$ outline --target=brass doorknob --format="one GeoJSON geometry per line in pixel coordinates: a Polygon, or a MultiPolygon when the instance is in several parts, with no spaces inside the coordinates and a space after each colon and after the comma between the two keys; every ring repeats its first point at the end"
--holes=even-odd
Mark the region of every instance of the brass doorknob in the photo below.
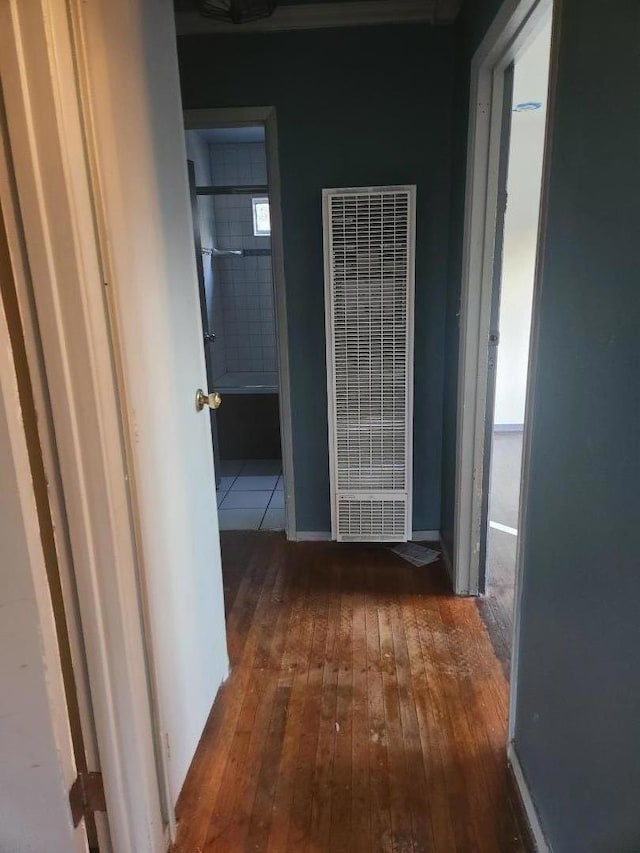
{"type": "Polygon", "coordinates": [[[221,395],[217,392],[213,392],[206,395],[202,389],[197,389],[195,397],[196,411],[202,411],[205,406],[207,406],[212,409],[218,409],[222,401],[221,395]]]}

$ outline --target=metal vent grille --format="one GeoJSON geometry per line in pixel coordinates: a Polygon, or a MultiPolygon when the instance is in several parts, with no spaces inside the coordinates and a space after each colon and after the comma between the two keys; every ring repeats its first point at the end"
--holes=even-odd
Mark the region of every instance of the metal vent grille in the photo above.
{"type": "Polygon", "coordinates": [[[342,496],[337,499],[337,517],[338,539],[345,541],[396,541],[405,539],[407,522],[406,515],[407,508],[405,499],[366,498],[342,496]]]}
{"type": "Polygon", "coordinates": [[[334,535],[340,538],[407,538],[407,511],[410,482],[413,275],[415,187],[392,187],[382,188],[324,191],[329,389],[332,466],[332,488],[334,492],[334,535]],[[358,521],[351,532],[336,515],[336,502],[343,508],[341,492],[388,492],[394,503],[404,500],[404,525],[399,530],[397,520],[384,511],[370,516],[379,527],[363,529],[358,521]]]}

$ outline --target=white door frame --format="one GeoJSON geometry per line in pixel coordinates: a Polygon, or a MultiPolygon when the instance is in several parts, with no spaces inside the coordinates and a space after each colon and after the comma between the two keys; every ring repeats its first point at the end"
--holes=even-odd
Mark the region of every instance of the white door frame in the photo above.
{"type": "MultiPolygon", "coordinates": [[[[477,595],[479,591],[481,536],[484,520],[482,511],[487,413],[488,346],[490,329],[501,137],[502,132],[504,74],[506,69],[535,37],[548,19],[553,0],[505,0],[472,60],[463,252],[458,380],[456,470],[453,569],[454,590],[458,595],[477,595]]],[[[527,405],[524,436],[522,486],[526,485],[529,436],[528,423],[530,406],[527,405]]],[[[536,333],[535,292],[530,357],[529,384],[535,362],[536,333]]]]}
{"type": "Polygon", "coordinates": [[[515,736],[523,561],[526,545],[526,495],[529,473],[534,412],[532,394],[535,383],[539,328],[540,276],[544,247],[552,124],[557,52],[557,4],[551,0],[505,0],[472,60],[463,256],[458,388],[458,407],[453,579],[455,592],[462,595],[479,594],[481,524],[486,523],[482,511],[485,434],[487,422],[488,341],[490,325],[502,126],[504,73],[507,68],[527,46],[553,14],[547,115],[533,300],[525,413],[515,585],[507,753],[512,772],[537,849],[541,853],[549,850],[529,787],[518,757],[515,736]]]}
{"type": "Polygon", "coordinates": [[[117,853],[160,853],[168,848],[168,832],[162,812],[159,773],[156,761],[134,528],[113,345],[106,304],[85,130],[76,64],[76,35],[71,36],[70,4],[63,0],[8,0],[0,5],[0,70],[17,195],[45,365],[76,579],[112,842],[117,853]]]}
{"type": "Polygon", "coordinates": [[[222,127],[241,127],[261,125],[265,130],[268,184],[270,199],[272,264],[274,282],[276,327],[278,354],[279,386],[278,390],[285,504],[286,532],[287,539],[293,540],[297,538],[295,514],[295,487],[292,428],[286,290],[284,264],[280,177],[276,113],[275,106],[261,107],[189,109],[184,111],[185,130],[195,130],[222,127]]]}

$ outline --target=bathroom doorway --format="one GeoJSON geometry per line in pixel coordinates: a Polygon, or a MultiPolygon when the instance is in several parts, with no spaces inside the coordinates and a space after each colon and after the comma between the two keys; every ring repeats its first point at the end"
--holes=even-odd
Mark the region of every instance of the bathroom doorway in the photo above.
{"type": "Polygon", "coordinates": [[[234,120],[226,111],[190,111],[186,116],[186,141],[194,225],[194,240],[199,280],[208,390],[220,395],[220,408],[210,410],[215,461],[219,528],[223,530],[286,530],[291,539],[294,530],[290,438],[286,321],[278,192],[273,185],[277,182],[277,149],[270,143],[275,132],[275,116],[271,113],[252,119],[243,109],[234,120]]]}

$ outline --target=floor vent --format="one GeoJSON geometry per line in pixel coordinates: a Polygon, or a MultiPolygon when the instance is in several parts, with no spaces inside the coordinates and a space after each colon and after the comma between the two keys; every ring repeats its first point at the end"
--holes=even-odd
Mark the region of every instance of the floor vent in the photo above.
{"type": "Polygon", "coordinates": [[[415,187],[382,187],[375,188],[323,190],[323,199],[330,456],[333,537],[345,541],[402,541],[410,538],[411,512],[413,346],[413,302],[415,235],[415,187]]]}

